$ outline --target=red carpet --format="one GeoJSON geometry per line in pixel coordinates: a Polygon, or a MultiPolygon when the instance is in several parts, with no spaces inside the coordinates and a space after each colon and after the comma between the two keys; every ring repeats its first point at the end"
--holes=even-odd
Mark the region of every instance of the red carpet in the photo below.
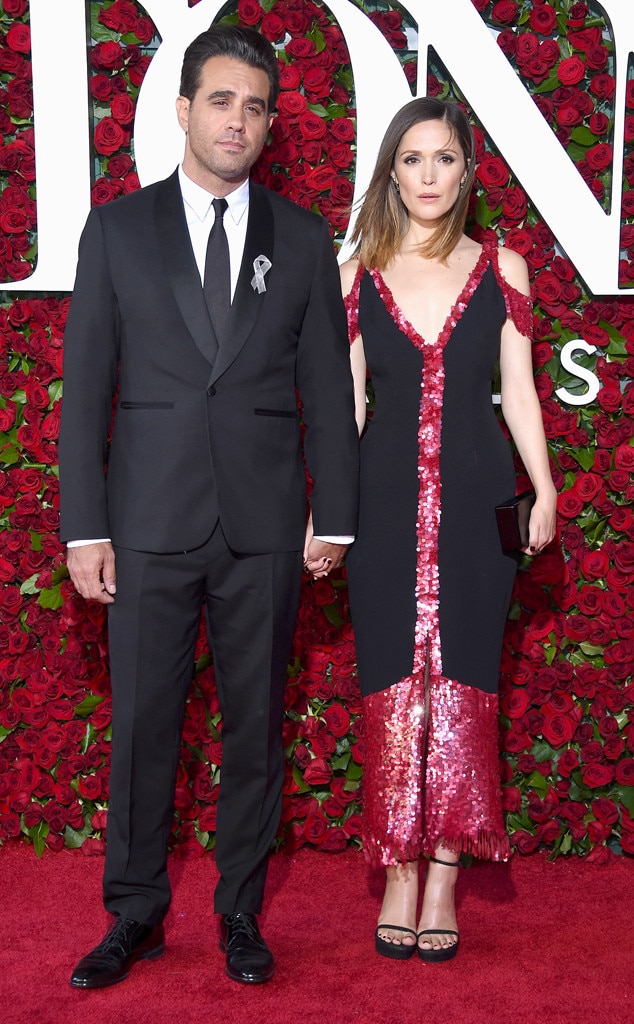
{"type": "Polygon", "coordinates": [[[160,961],[139,964],[124,983],[102,991],[84,992],[69,988],[68,978],[75,961],[97,942],[107,921],[99,900],[102,860],[67,851],[37,860],[30,847],[11,845],[0,850],[0,965],[2,985],[1,1020],[6,1024],[112,1024],[316,1024],[355,1021],[365,1024],[630,1024],[634,1019],[632,988],[632,905],[634,866],[630,859],[616,859],[604,867],[563,859],[551,864],[539,856],[513,859],[510,865],[479,864],[460,873],[459,890],[460,954],[446,965],[389,961],[374,954],[372,934],[381,893],[382,875],[368,870],[361,853],[330,854],[308,851],[272,857],[263,930],[278,958],[278,973],[266,986],[240,986],[225,978],[223,959],[217,948],[211,896],[216,873],[212,858],[170,862],[175,894],[167,925],[167,950],[160,961]]]}

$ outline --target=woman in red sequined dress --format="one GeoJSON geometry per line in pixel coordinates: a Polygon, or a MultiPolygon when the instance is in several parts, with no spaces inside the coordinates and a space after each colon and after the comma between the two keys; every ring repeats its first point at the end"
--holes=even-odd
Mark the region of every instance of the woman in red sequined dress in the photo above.
{"type": "Polygon", "coordinates": [[[426,97],[406,104],[389,125],[355,228],[356,256],[341,268],[348,311],[360,433],[365,427],[366,367],[371,375],[376,407],[361,444],[361,507],[358,534],[347,561],[360,682],[365,706],[364,845],[370,862],[387,866],[387,884],[376,933],[376,951],[401,960],[417,952],[424,961],[446,960],[455,955],[459,943],[453,895],[460,852],[502,861],[510,854],[502,817],[498,754],[498,681],[502,639],[516,567],[516,558],[501,551],[494,508],[515,493],[514,460],[491,404],[491,378],[499,360],[504,417],[538,496],[530,518],[529,553],[539,551],[554,538],[556,497],[550,474],[540,408],[533,382],[530,341],[532,317],[526,264],[518,254],[498,247],[495,237],[481,246],[463,233],[475,165],[474,136],[459,106],[426,97]],[[429,856],[421,911],[418,915],[420,855],[429,856]]]}

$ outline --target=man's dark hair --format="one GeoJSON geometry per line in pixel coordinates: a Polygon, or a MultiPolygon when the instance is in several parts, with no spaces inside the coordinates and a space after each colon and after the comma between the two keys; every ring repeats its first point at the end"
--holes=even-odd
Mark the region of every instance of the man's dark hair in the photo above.
{"type": "Polygon", "coordinates": [[[221,24],[215,24],[198,36],[188,47],[185,53],[181,73],[180,94],[192,101],[199,87],[203,67],[208,59],[219,56],[228,57],[264,71],[269,79],[268,113],[275,109],[279,93],[279,69],[275,52],[270,42],[253,28],[221,24]]]}

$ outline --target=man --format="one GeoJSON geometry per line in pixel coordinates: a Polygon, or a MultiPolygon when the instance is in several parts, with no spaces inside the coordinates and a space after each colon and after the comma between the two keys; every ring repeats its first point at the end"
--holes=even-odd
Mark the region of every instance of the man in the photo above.
{"type": "Polygon", "coordinates": [[[60,445],[62,539],[69,541],[68,568],[80,594],[108,605],[113,708],[113,739],[103,901],[115,920],[104,940],[76,966],[70,984],[90,989],[122,981],[137,960],[159,957],[163,950],[162,920],[170,903],[166,856],[185,696],[190,683],[200,609],[204,602],[223,721],[222,782],[218,806],[216,856],[220,877],[214,896],[229,977],[254,984],[272,977],[275,960],[257,928],[269,851],[279,823],[283,769],[281,734],[286,667],[298,602],[301,565],[317,576],[338,565],[356,529],[357,447],[346,329],[337,268],[325,221],[247,180],[270,126],[279,88],[278,65],[271,45],[254,30],[216,25],[193,41],[185,54],[177,113],[186,138],[184,163],[170,178],[90,213],[81,243],[77,277],[65,338],[65,390],[60,445]],[[314,482],[311,529],[306,532],[306,500],[295,387],[302,399],[306,429],[305,455],[314,482]],[[119,389],[109,449],[113,394],[119,389]]]}

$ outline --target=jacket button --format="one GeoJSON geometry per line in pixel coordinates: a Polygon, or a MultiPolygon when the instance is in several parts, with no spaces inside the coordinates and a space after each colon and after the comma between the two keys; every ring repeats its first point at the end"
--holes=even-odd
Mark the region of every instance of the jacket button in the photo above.
{"type": "Polygon", "coordinates": [[[207,393],[208,397],[214,397],[216,393],[216,391],[215,386],[211,386],[207,389],[207,393]]]}

